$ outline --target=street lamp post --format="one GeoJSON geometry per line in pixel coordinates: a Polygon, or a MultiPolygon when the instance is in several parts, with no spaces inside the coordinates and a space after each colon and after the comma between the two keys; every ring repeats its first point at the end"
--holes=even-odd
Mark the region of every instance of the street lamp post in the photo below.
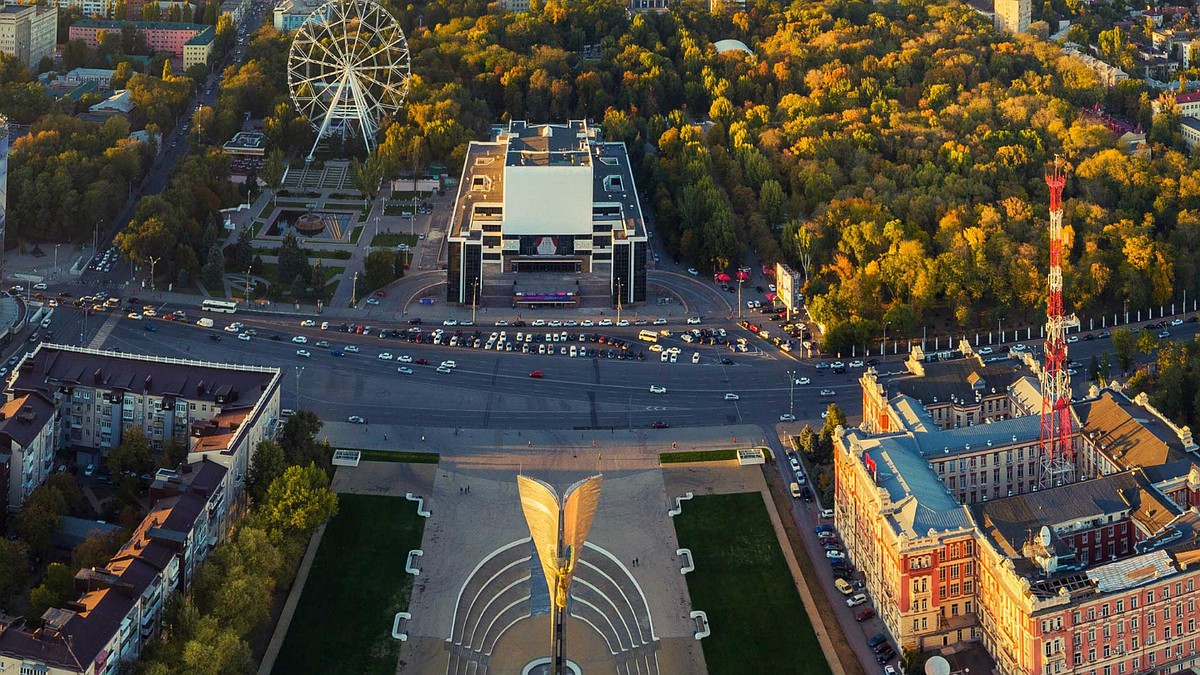
{"type": "Polygon", "coordinates": [[[162,258],[148,257],[148,261],[151,267],[151,290],[156,292],[155,279],[155,266],[162,258]]]}
{"type": "Polygon", "coordinates": [[[250,285],[251,281],[252,264],[247,268],[245,284],[246,288],[245,295],[246,293],[246,302],[248,308],[251,303],[251,292],[250,285]]]}
{"type": "Polygon", "coordinates": [[[794,390],[796,371],[790,370],[786,372],[789,379],[789,416],[794,420],[794,390]]]}
{"type": "Polygon", "coordinates": [[[375,225],[375,236],[378,237],[379,233],[379,226],[380,218],[377,214],[374,219],[375,225]]]}
{"type": "Polygon", "coordinates": [[[473,283],[472,308],[472,324],[474,324],[476,316],[479,284],[480,278],[476,277],[473,283]]]}
{"type": "Polygon", "coordinates": [[[352,289],[352,300],[351,305],[355,307],[357,303],[356,299],[357,297],[356,293],[357,289],[357,282],[358,272],[356,271],[353,276],[352,289]]]}
{"type": "Polygon", "coordinates": [[[298,411],[302,409],[302,391],[300,387],[300,379],[304,369],[303,365],[297,368],[296,375],[297,399],[297,409],[298,411]]]}
{"type": "Polygon", "coordinates": [[[617,279],[617,324],[619,325],[621,320],[621,316],[623,288],[623,279],[617,279]]]}
{"type": "Polygon", "coordinates": [[[741,319],[742,317],[742,285],[744,281],[740,274],[738,277],[738,298],[737,302],[738,314],[738,318],[741,319]]]}
{"type": "Polygon", "coordinates": [[[54,251],[54,277],[57,278],[59,269],[58,266],[58,251],[61,244],[55,244],[54,251]]]}

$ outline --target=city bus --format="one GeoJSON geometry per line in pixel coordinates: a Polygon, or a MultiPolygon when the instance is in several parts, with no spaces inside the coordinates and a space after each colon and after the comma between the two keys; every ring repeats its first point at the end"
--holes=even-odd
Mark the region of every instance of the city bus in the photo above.
{"type": "Polygon", "coordinates": [[[202,302],[201,310],[207,311],[232,314],[236,312],[237,307],[237,303],[229,301],[207,299],[202,302]]]}
{"type": "Polygon", "coordinates": [[[656,332],[648,330],[642,330],[637,337],[641,340],[652,344],[657,343],[658,339],[658,335],[656,332]]]}

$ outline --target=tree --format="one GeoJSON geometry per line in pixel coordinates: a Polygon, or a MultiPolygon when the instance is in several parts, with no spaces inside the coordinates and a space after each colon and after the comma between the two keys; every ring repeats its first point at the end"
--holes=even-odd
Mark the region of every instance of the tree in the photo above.
{"type": "Polygon", "coordinates": [[[1137,342],[1137,347],[1138,351],[1145,355],[1153,354],[1158,348],[1159,344],[1159,340],[1152,329],[1147,328],[1142,330],[1138,335],[1137,342]]]}
{"type": "Polygon", "coordinates": [[[846,416],[836,403],[830,403],[827,409],[827,413],[821,433],[823,438],[832,438],[834,430],[838,427],[846,427],[847,423],[846,416]]]}
{"type": "Polygon", "coordinates": [[[283,536],[299,535],[305,537],[337,512],[337,495],[328,488],[330,478],[319,466],[311,464],[305,467],[292,466],[272,482],[258,510],[261,521],[268,531],[283,536]]]}
{"type": "Polygon", "coordinates": [[[6,608],[10,607],[11,601],[23,592],[28,582],[29,567],[27,546],[23,542],[4,539],[0,541],[0,604],[6,608]]]}
{"type": "Polygon", "coordinates": [[[287,163],[285,153],[278,148],[274,148],[268,154],[259,175],[272,193],[272,205],[277,204],[277,194],[281,186],[287,170],[287,163]]]}
{"type": "Polygon", "coordinates": [[[214,244],[209,250],[206,262],[202,270],[201,279],[207,289],[220,295],[224,295],[224,278],[225,260],[224,255],[219,245],[214,244]]]}
{"type": "Polygon", "coordinates": [[[1093,354],[1090,359],[1088,370],[1090,381],[1096,382],[1100,380],[1100,369],[1099,360],[1095,354],[1093,354]]]}
{"type": "Polygon", "coordinates": [[[62,516],[67,513],[67,504],[61,492],[50,484],[44,484],[32,490],[17,518],[17,531],[21,539],[35,553],[42,554],[50,550],[51,544],[51,534],[59,526],[62,516]]]}
{"type": "Polygon", "coordinates": [[[244,227],[239,231],[237,240],[233,246],[232,264],[234,270],[240,272],[251,268],[254,255],[250,231],[250,227],[244,227]]]}
{"type": "Polygon", "coordinates": [[[324,469],[332,477],[332,451],[327,443],[317,442],[317,436],[322,426],[320,419],[312,411],[302,410],[289,418],[279,435],[278,442],[283,449],[288,466],[306,466],[312,462],[324,469]]]}
{"type": "Polygon", "coordinates": [[[124,532],[119,531],[105,532],[95,531],[88,534],[85,540],[76,546],[72,553],[72,567],[78,569],[99,568],[104,566],[120,548],[127,537],[124,532]]]}
{"type": "Polygon", "coordinates": [[[361,162],[356,158],[352,159],[350,175],[356,189],[364,195],[364,206],[374,200],[380,189],[383,176],[383,161],[377,152],[368,157],[365,163],[361,162]]]}
{"type": "Polygon", "coordinates": [[[29,616],[40,619],[49,608],[61,607],[69,601],[74,593],[74,574],[72,570],[63,564],[55,562],[50,564],[47,569],[42,583],[31,591],[29,603],[29,616]]]}
{"type": "Polygon", "coordinates": [[[298,239],[292,232],[288,232],[283,238],[277,252],[278,268],[277,278],[282,282],[291,282],[299,275],[306,281],[310,274],[310,264],[307,256],[301,247],[298,239]]]}
{"type": "Polygon", "coordinates": [[[269,617],[271,598],[278,577],[285,566],[281,551],[271,540],[269,533],[253,525],[245,525],[232,541],[218,549],[196,578],[194,592],[198,609],[208,618],[214,619],[221,625],[231,629],[240,637],[246,636],[269,617]]]}
{"type": "Polygon", "coordinates": [[[269,487],[287,469],[287,464],[283,448],[276,441],[265,440],[259,443],[251,460],[246,479],[246,490],[254,504],[258,504],[266,494],[269,487]]]}
{"type": "MultiPolygon", "coordinates": [[[[397,254],[391,250],[383,249],[377,249],[370,252],[364,261],[364,273],[360,278],[364,291],[369,292],[385,286],[398,278],[397,271],[397,254]]],[[[399,265],[402,272],[403,261],[399,265]]]]}
{"type": "Polygon", "coordinates": [[[159,464],[160,468],[175,469],[185,462],[187,457],[187,447],[177,441],[173,438],[168,438],[163,444],[159,464]]]}
{"type": "Polygon", "coordinates": [[[1136,339],[1135,334],[1127,328],[1119,328],[1112,331],[1112,340],[1114,353],[1123,374],[1128,374],[1133,365],[1136,346],[1136,339]]]}
{"type": "Polygon", "coordinates": [[[139,475],[149,471],[153,466],[150,447],[147,439],[140,427],[134,426],[126,431],[119,445],[109,452],[108,465],[115,475],[123,475],[128,474],[139,475]]]}

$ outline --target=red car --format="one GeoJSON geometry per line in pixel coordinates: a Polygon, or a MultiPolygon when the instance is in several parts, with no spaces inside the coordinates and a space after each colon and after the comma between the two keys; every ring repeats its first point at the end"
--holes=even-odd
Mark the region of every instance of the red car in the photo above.
{"type": "Polygon", "coordinates": [[[669,428],[670,424],[660,421],[656,421],[652,423],[651,427],[655,429],[662,429],[669,428]]]}
{"type": "Polygon", "coordinates": [[[874,616],[875,612],[872,608],[868,607],[856,613],[855,616],[856,621],[861,622],[868,620],[874,616]]]}
{"type": "Polygon", "coordinates": [[[429,363],[428,359],[424,358],[419,358],[414,361],[415,364],[420,365],[429,365],[429,363]]]}
{"type": "Polygon", "coordinates": [[[543,372],[539,370],[536,370],[529,373],[529,378],[535,378],[539,379],[543,378],[543,372]]]}
{"type": "Polygon", "coordinates": [[[387,297],[387,293],[382,290],[378,290],[373,294],[377,297],[387,297]]]}

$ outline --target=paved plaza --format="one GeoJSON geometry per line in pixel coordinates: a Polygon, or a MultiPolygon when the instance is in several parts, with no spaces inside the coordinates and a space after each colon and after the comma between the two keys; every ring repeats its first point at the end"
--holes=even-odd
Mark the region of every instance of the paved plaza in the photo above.
{"type": "MultiPolygon", "coordinates": [[[[585,673],[706,673],[701,643],[694,638],[695,625],[672,520],[666,512],[686,490],[697,493],[766,491],[760,468],[728,462],[658,467],[658,454],[671,446],[648,446],[625,435],[593,432],[440,431],[420,439],[400,428],[388,427],[389,442],[382,441],[384,430],[329,424],[329,441],[337,446],[402,450],[435,449],[443,454],[439,465],[372,462],[339,469],[333,485],[338,492],[420,496],[430,512],[409,610],[411,614],[397,672],[430,675],[461,673],[520,673],[527,664],[548,654],[548,594],[532,550],[517,491],[516,477],[519,472],[542,479],[560,489],[599,470],[605,476],[600,504],[572,586],[571,617],[568,629],[568,655],[585,673]],[[547,445],[559,445],[561,452],[546,452],[547,445]]],[[[711,431],[684,436],[681,448],[729,447],[732,437],[713,438],[711,431]]],[[[752,437],[749,426],[740,432],[744,439],[752,437]]]]}

